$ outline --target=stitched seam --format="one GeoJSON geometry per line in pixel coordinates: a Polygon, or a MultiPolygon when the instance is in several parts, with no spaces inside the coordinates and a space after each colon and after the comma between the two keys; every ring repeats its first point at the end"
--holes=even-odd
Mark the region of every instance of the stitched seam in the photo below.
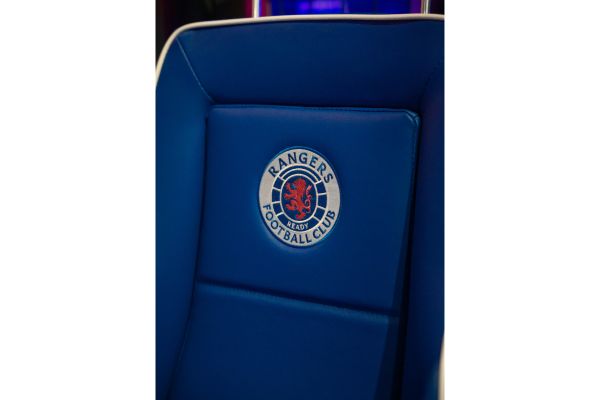
{"type": "Polygon", "coordinates": [[[200,285],[205,285],[235,292],[269,300],[278,300],[291,303],[308,305],[319,308],[351,314],[356,314],[375,319],[387,318],[390,319],[398,319],[398,316],[390,313],[372,311],[328,303],[324,303],[313,299],[309,299],[301,297],[279,293],[273,293],[246,287],[242,287],[235,284],[224,283],[210,279],[203,278],[196,281],[200,285]]]}
{"type": "Polygon", "coordinates": [[[432,80],[434,75],[443,65],[443,60],[439,62],[438,62],[436,66],[434,67],[429,75],[425,84],[422,92],[419,98],[418,106],[421,111],[421,105],[425,94],[432,80]]]}
{"type": "Polygon", "coordinates": [[[302,106],[272,105],[248,104],[220,104],[213,106],[213,109],[221,109],[219,108],[227,109],[238,108],[242,109],[247,108],[272,108],[285,109],[298,110],[302,109],[306,110],[327,111],[359,112],[376,113],[404,113],[418,115],[414,111],[403,109],[374,108],[370,109],[369,108],[337,107],[302,106]]]}
{"type": "Polygon", "coordinates": [[[180,42],[179,38],[176,38],[175,40],[185,60],[187,65],[191,72],[198,85],[203,93],[208,99],[211,103],[215,103],[213,99],[207,92],[203,86],[194,69],[188,57],[186,52],[183,47],[182,43],[180,42]]]}
{"type": "Polygon", "coordinates": [[[196,277],[198,276],[199,262],[201,251],[201,243],[204,220],[204,213],[206,178],[206,169],[207,167],[206,156],[208,136],[208,129],[206,120],[205,119],[204,142],[203,177],[202,183],[201,206],[199,221],[196,252],[194,270],[192,280],[192,292],[190,298],[188,310],[184,328],[184,334],[178,352],[177,359],[172,371],[167,392],[167,399],[171,398],[172,392],[174,389],[176,380],[179,372],[186,346],[188,342],[191,328],[191,323],[195,301],[197,295],[196,284],[196,277]]]}
{"type": "Polygon", "coordinates": [[[396,363],[396,367],[399,377],[395,382],[393,388],[394,398],[400,398],[403,389],[406,361],[406,353],[410,304],[410,296],[412,269],[413,236],[414,232],[417,189],[418,160],[420,145],[422,139],[420,122],[416,120],[416,123],[411,145],[412,149],[411,154],[413,168],[413,172],[411,178],[411,194],[409,210],[408,235],[404,260],[404,280],[402,286],[398,337],[396,363]]]}

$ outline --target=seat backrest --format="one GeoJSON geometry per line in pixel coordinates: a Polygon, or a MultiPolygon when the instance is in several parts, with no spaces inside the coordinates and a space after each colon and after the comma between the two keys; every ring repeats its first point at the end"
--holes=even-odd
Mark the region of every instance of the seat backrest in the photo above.
{"type": "Polygon", "coordinates": [[[424,398],[436,373],[443,328],[443,22],[440,16],[340,16],[275,18],[194,24],[178,31],[168,43],[159,63],[157,96],[157,399],[355,399],[424,398]]]}

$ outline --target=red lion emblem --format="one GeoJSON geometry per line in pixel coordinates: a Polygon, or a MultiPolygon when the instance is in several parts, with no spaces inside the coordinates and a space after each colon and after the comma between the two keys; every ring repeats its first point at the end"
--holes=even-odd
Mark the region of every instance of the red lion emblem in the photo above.
{"type": "Polygon", "coordinates": [[[303,178],[298,178],[293,181],[292,185],[288,182],[285,186],[287,193],[284,193],[284,198],[290,201],[284,206],[291,211],[297,211],[296,216],[296,220],[302,220],[311,209],[311,202],[312,196],[310,193],[312,186],[307,184],[303,178]]]}

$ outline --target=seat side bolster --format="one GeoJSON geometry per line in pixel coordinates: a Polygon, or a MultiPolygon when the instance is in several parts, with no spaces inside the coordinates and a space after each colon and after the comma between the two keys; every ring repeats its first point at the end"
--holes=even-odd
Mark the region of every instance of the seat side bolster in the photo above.
{"type": "Polygon", "coordinates": [[[415,192],[414,226],[412,239],[407,311],[407,326],[401,398],[416,399],[428,398],[428,393],[438,393],[429,377],[438,370],[444,326],[444,75],[443,62],[433,72],[423,92],[420,114],[422,119],[422,127],[417,164],[417,175],[415,192]]]}
{"type": "Polygon", "coordinates": [[[172,46],[167,54],[157,86],[156,99],[156,275],[156,359],[157,400],[167,398],[169,385],[183,341],[191,304],[200,230],[205,144],[205,118],[210,102],[207,95],[202,91],[180,46],[172,46]]]}

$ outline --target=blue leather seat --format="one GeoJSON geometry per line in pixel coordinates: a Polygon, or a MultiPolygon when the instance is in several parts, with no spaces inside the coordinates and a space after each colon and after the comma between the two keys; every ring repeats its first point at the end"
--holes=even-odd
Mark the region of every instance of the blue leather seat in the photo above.
{"type": "Polygon", "coordinates": [[[157,281],[156,374],[158,399],[310,399],[314,400],[421,399],[436,393],[435,385],[443,331],[443,28],[442,17],[405,15],[388,17],[349,16],[270,18],[190,25],[176,33],[161,58],[157,88],[157,281]],[[283,240],[270,228],[259,200],[259,188],[271,162],[288,149],[311,150],[326,159],[340,192],[335,224],[308,246],[283,240]]]}

